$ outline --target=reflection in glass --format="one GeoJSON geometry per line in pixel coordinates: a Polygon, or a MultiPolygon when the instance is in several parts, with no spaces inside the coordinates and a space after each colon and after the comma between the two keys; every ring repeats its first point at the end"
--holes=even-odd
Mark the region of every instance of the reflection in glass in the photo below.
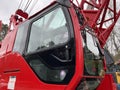
{"type": "Polygon", "coordinates": [[[83,42],[84,53],[85,67],[85,73],[84,71],[85,75],[94,75],[92,76],[96,75],[94,76],[99,76],[102,69],[103,69],[103,65],[102,56],[98,46],[97,38],[93,35],[92,36],[93,31],[91,34],[90,30],[88,33],[88,29],[83,31],[82,30],[83,42]]]}
{"type": "Polygon", "coordinates": [[[39,50],[44,48],[53,47],[53,46],[65,43],[67,40],[68,42],[68,31],[67,26],[66,22],[67,23],[63,12],[61,8],[58,8],[56,9],[44,16],[34,22],[33,23],[31,29],[30,37],[29,42],[28,49],[28,53],[31,52],[35,52],[33,51],[39,50]]]}

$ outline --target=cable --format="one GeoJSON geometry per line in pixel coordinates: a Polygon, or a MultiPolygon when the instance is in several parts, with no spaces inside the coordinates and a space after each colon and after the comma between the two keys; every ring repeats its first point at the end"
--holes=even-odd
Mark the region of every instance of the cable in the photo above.
{"type": "Polygon", "coordinates": [[[28,0],[25,6],[24,11],[26,11],[31,3],[32,1],[33,0],[28,0]]]}
{"type": "Polygon", "coordinates": [[[29,15],[37,3],[39,1],[37,0],[34,2],[33,3],[28,13],[29,15]]]}
{"type": "Polygon", "coordinates": [[[22,8],[23,0],[21,0],[19,4],[18,9],[22,8]]]}

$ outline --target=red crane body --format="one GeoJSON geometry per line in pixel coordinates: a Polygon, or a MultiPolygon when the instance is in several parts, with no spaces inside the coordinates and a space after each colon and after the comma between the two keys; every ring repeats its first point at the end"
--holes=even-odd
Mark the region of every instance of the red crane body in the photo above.
{"type": "Polygon", "coordinates": [[[0,90],[90,90],[116,90],[116,85],[115,85],[111,74],[105,74],[106,67],[105,62],[102,51],[102,49],[119,16],[120,12],[116,13],[116,9],[114,6],[114,10],[110,10],[114,12],[114,17],[108,20],[104,20],[106,9],[109,9],[109,8],[106,2],[110,0],[97,0],[100,1],[96,3],[96,0],[89,0],[91,1],[83,0],[81,2],[81,4],[76,0],[79,4],[75,5],[72,0],[58,0],[53,2],[48,6],[39,12],[28,18],[28,14],[20,10],[17,11],[16,14],[11,16],[10,21],[9,29],[8,33],[2,42],[0,50],[0,90]],[[109,27],[103,28],[103,23],[108,21],[114,19],[113,23],[109,27]],[[83,7],[85,2],[91,6],[92,10],[85,10],[83,7]],[[103,11],[103,15],[100,24],[97,21],[103,11]],[[25,18],[24,22],[19,16],[25,18]],[[94,7],[98,9],[94,11],[94,7]],[[13,30],[10,28],[13,27],[13,30]]]}

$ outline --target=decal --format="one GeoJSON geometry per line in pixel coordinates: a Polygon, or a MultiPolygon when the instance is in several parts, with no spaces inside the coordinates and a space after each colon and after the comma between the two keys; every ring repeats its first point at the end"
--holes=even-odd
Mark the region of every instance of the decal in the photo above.
{"type": "Polygon", "coordinates": [[[10,76],[9,78],[8,85],[7,89],[14,90],[15,88],[16,76],[10,76]]]}

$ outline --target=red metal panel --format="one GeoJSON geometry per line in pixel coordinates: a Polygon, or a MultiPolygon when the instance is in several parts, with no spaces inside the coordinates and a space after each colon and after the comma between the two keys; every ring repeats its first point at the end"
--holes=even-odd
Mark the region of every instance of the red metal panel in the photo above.
{"type": "Polygon", "coordinates": [[[97,89],[98,90],[117,90],[117,87],[115,85],[111,74],[107,75],[107,73],[104,78],[97,89]]]}
{"type": "Polygon", "coordinates": [[[16,79],[15,85],[14,88],[15,86],[14,90],[65,90],[66,86],[67,85],[63,85],[49,84],[45,83],[39,80],[38,78],[31,69],[30,66],[29,66],[21,55],[17,53],[10,53],[5,55],[5,60],[2,61],[5,61],[5,65],[3,71],[1,71],[3,74],[1,79],[0,77],[0,80],[4,80],[5,81],[0,81],[1,82],[0,85],[0,90],[7,90],[10,77],[10,76],[14,76],[16,79]]]}
{"type": "Polygon", "coordinates": [[[76,62],[75,66],[76,64],[75,69],[75,73],[72,79],[66,89],[67,90],[75,90],[75,89],[82,78],[83,74],[84,67],[83,54],[83,47],[82,43],[83,45],[82,41],[82,37],[80,32],[80,28],[79,24],[78,19],[75,12],[73,7],[69,9],[71,16],[73,24],[74,30],[75,39],[75,43],[76,47],[75,45],[76,49],[76,62]]]}

